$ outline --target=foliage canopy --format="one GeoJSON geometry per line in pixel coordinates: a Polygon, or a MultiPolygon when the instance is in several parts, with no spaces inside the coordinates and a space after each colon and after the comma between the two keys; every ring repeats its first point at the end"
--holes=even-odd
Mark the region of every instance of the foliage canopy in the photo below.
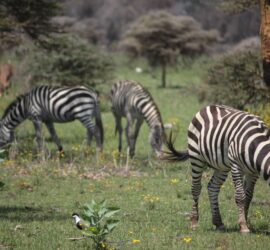
{"type": "Polygon", "coordinates": [[[207,100],[213,103],[224,104],[240,109],[248,109],[252,106],[253,107],[263,105],[269,102],[270,92],[260,86],[261,78],[260,53],[256,50],[252,51],[239,51],[232,54],[226,55],[218,60],[208,71],[208,76],[206,81],[208,86],[204,91],[207,100]]]}
{"type": "Polygon", "coordinates": [[[50,49],[49,51],[37,50],[34,54],[31,63],[30,68],[32,76],[32,83],[35,84],[39,81],[46,81],[51,83],[55,83],[63,85],[82,85],[92,87],[104,83],[109,79],[111,79],[112,72],[114,65],[112,58],[84,40],[66,35],[61,35],[49,40],[48,42],[50,49]]]}
{"type": "Polygon", "coordinates": [[[155,11],[141,17],[136,21],[132,25],[125,35],[120,45],[124,49],[131,55],[135,57],[138,56],[145,56],[152,66],[162,66],[162,84],[164,88],[166,84],[165,78],[167,65],[172,65],[176,62],[178,55],[189,56],[194,56],[205,52],[210,43],[216,41],[218,36],[216,31],[207,31],[203,30],[198,22],[193,18],[189,16],[175,16],[165,11],[155,11]]]}
{"type": "Polygon", "coordinates": [[[16,38],[17,42],[19,41],[22,34],[25,34],[36,41],[40,44],[44,45],[44,37],[48,37],[52,32],[58,31],[57,27],[50,22],[51,18],[57,15],[60,11],[60,1],[50,0],[10,0],[6,1],[0,1],[0,33],[1,47],[3,47],[4,43],[9,46],[15,43],[14,39],[16,38]]]}

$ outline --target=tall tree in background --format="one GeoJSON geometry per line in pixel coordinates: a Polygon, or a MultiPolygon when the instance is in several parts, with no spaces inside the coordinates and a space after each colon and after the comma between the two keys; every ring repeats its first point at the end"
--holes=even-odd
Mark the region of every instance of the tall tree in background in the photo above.
{"type": "Polygon", "coordinates": [[[191,17],[187,16],[175,16],[165,11],[155,11],[141,17],[133,24],[124,37],[120,45],[124,49],[133,56],[142,56],[146,58],[151,66],[160,66],[162,71],[161,76],[162,87],[166,87],[166,66],[175,64],[179,55],[186,56],[192,56],[200,54],[204,52],[210,43],[216,41],[218,36],[216,31],[206,31],[201,28],[200,24],[191,17]]]}
{"type": "MultiPolygon", "coordinates": [[[[260,34],[261,40],[261,50],[263,65],[263,78],[265,83],[269,88],[270,86],[270,0],[260,0],[261,16],[260,34]]],[[[223,8],[224,7],[231,12],[239,12],[244,11],[253,6],[258,4],[258,0],[229,0],[227,1],[222,3],[223,8]]]]}
{"type": "Polygon", "coordinates": [[[268,0],[262,0],[260,1],[261,7],[261,28],[260,32],[261,36],[261,45],[263,64],[263,75],[264,81],[269,88],[270,86],[270,1],[268,0]]]}
{"type": "Polygon", "coordinates": [[[12,42],[12,38],[7,40],[7,37],[18,37],[22,34],[26,34],[32,39],[37,42],[41,45],[45,45],[44,38],[48,37],[51,33],[57,31],[57,27],[53,25],[50,21],[52,17],[56,16],[59,12],[60,8],[60,1],[46,0],[8,0],[4,1],[0,1],[0,36],[1,46],[6,41],[7,43],[12,42]]]}

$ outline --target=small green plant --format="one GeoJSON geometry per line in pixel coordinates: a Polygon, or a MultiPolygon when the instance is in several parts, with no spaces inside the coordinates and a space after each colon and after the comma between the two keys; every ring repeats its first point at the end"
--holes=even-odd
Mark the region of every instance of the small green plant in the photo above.
{"type": "Polygon", "coordinates": [[[108,207],[106,204],[106,199],[98,203],[93,200],[89,203],[84,205],[84,210],[83,219],[90,225],[85,228],[82,232],[84,236],[89,237],[94,241],[95,249],[98,250],[102,250],[115,249],[110,247],[106,240],[107,235],[111,233],[118,224],[119,220],[111,218],[120,210],[118,207],[108,207]]]}

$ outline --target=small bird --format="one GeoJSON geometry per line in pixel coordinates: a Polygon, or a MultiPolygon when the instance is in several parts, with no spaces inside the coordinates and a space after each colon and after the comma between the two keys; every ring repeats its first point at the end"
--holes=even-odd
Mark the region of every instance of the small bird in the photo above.
{"type": "Polygon", "coordinates": [[[82,219],[80,217],[77,213],[73,213],[72,216],[74,218],[76,225],[78,229],[83,230],[89,227],[89,225],[87,225],[87,223],[82,219]]]}

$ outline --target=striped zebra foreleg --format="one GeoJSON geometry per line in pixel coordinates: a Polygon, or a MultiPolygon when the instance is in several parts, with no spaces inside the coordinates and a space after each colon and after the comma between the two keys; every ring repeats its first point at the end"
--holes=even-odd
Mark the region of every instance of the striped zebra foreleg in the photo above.
{"type": "Polygon", "coordinates": [[[135,144],[137,139],[142,123],[143,123],[143,119],[138,118],[136,122],[134,136],[135,142],[135,144]]]}
{"type": "Polygon", "coordinates": [[[58,148],[58,149],[60,152],[64,149],[63,148],[61,144],[61,142],[57,134],[53,123],[51,122],[45,122],[45,124],[53,140],[56,144],[58,148]]]}
{"type": "Polygon", "coordinates": [[[191,191],[193,198],[193,205],[191,215],[191,228],[195,230],[198,225],[199,215],[198,207],[199,197],[201,192],[202,184],[201,186],[201,181],[203,170],[204,163],[198,160],[194,161],[195,160],[191,159],[192,171],[192,184],[191,191]]]}
{"type": "Polygon", "coordinates": [[[248,215],[249,207],[252,199],[255,185],[257,180],[258,180],[258,176],[256,175],[246,175],[244,181],[244,188],[246,197],[245,208],[245,217],[247,221],[248,215]]]}
{"type": "Polygon", "coordinates": [[[137,119],[136,123],[135,124],[135,128],[134,132],[131,133],[130,138],[130,148],[133,149],[133,154],[135,151],[136,147],[136,143],[137,139],[140,129],[141,126],[143,122],[143,119],[139,119],[141,118],[137,119]]]}
{"type": "Polygon", "coordinates": [[[130,157],[133,158],[135,153],[134,140],[134,130],[133,126],[134,124],[134,120],[130,114],[128,114],[127,117],[126,135],[126,138],[128,146],[128,152],[130,157]]]}
{"type": "Polygon", "coordinates": [[[208,185],[208,193],[211,206],[212,218],[212,223],[217,227],[215,228],[219,230],[223,230],[226,228],[225,227],[222,221],[219,208],[218,196],[222,185],[225,181],[228,175],[228,173],[226,172],[221,172],[216,170],[213,175],[208,185]]]}
{"type": "Polygon", "coordinates": [[[238,165],[233,163],[232,166],[231,170],[233,182],[234,182],[235,190],[235,200],[238,207],[239,217],[238,223],[240,227],[240,232],[247,233],[245,232],[250,232],[249,228],[248,228],[245,214],[245,210],[246,198],[245,192],[243,184],[243,174],[241,170],[242,169],[239,169],[238,165]]]}

